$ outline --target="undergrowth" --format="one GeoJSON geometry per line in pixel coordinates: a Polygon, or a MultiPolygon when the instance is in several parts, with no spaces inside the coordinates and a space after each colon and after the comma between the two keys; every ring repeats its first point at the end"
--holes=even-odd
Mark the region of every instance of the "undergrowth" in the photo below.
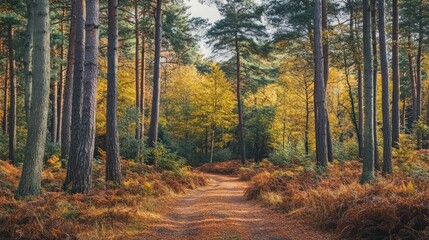
{"type": "Polygon", "coordinates": [[[131,161],[122,161],[123,187],[107,186],[104,180],[104,162],[100,160],[96,161],[94,168],[94,189],[89,195],[79,194],[71,195],[60,190],[65,173],[61,168],[61,164],[57,157],[51,157],[48,161],[43,173],[43,194],[38,197],[34,197],[23,200],[14,200],[14,194],[20,175],[20,169],[4,161],[0,161],[0,239],[103,239],[128,238],[140,234],[146,227],[145,223],[148,219],[157,217],[154,211],[160,201],[174,194],[206,184],[206,179],[201,175],[186,168],[173,171],[162,170],[131,161]]]}

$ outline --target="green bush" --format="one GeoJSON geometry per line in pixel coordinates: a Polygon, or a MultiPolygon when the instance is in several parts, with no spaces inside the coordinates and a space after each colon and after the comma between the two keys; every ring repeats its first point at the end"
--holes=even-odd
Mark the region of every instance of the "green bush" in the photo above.
{"type": "Polygon", "coordinates": [[[359,146],[357,141],[354,139],[350,139],[347,141],[334,143],[333,148],[334,159],[335,159],[342,162],[349,160],[354,160],[358,159],[359,146]]]}
{"type": "Polygon", "coordinates": [[[223,148],[225,149],[221,149],[214,152],[213,159],[214,162],[220,162],[230,160],[233,158],[233,152],[228,148],[223,148]]]}
{"type": "Polygon", "coordinates": [[[155,148],[151,148],[146,151],[145,154],[146,155],[144,159],[152,159],[156,162],[158,167],[163,170],[168,171],[177,172],[175,173],[180,173],[182,169],[185,165],[186,164],[186,160],[175,153],[168,149],[163,145],[162,144],[158,144],[155,148]]]}

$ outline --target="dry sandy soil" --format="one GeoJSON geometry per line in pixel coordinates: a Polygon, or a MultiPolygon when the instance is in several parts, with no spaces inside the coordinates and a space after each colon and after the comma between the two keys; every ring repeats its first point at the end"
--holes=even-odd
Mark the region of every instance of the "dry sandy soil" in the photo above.
{"type": "Polygon", "coordinates": [[[203,240],[207,239],[222,240],[240,240],[251,239],[260,240],[264,239],[271,240],[288,240],[298,239],[302,240],[321,239],[335,239],[333,235],[315,230],[304,221],[274,211],[264,207],[260,203],[253,201],[247,201],[243,194],[247,186],[247,183],[230,176],[212,175],[206,174],[212,180],[209,185],[192,191],[163,207],[160,214],[160,218],[150,223],[147,229],[137,239],[170,239],[203,240]]]}

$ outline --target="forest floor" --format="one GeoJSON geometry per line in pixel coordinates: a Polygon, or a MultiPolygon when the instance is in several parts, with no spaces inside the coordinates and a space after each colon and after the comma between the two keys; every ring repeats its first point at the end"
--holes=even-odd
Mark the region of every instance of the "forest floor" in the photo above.
{"type": "Polygon", "coordinates": [[[208,185],[189,192],[185,195],[173,201],[166,203],[160,213],[160,217],[148,224],[148,229],[134,239],[196,239],[200,240],[207,239],[269,239],[273,240],[288,239],[331,239],[335,237],[330,233],[324,232],[316,230],[300,217],[284,214],[266,207],[261,206],[261,202],[245,200],[244,192],[248,186],[248,182],[240,181],[237,177],[231,176],[207,174],[206,176],[212,180],[208,185]]]}

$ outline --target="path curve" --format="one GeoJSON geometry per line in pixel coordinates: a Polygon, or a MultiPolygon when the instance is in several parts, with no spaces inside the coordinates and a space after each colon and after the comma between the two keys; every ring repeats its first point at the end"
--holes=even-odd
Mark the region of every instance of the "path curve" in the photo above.
{"type": "Polygon", "coordinates": [[[168,204],[162,211],[159,219],[149,224],[149,228],[142,233],[137,239],[151,239],[198,240],[212,239],[227,240],[243,240],[248,239],[263,240],[309,239],[332,239],[332,235],[322,232],[316,231],[303,221],[292,218],[264,207],[255,201],[247,201],[243,193],[247,186],[247,182],[239,181],[236,177],[208,174],[206,175],[213,180],[208,185],[189,192],[182,197],[168,204]]]}

